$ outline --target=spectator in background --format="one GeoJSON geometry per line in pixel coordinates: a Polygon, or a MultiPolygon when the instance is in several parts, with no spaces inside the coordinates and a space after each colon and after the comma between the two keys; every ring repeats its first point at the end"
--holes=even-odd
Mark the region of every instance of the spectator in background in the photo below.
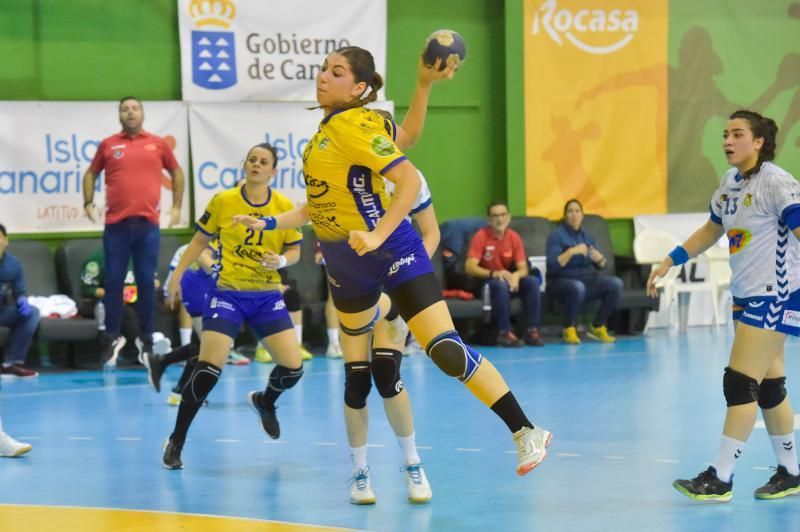
{"type": "Polygon", "coordinates": [[[160,241],[159,218],[162,170],[166,169],[172,178],[173,199],[170,214],[170,226],[179,223],[184,183],[184,176],[168,144],[161,138],[142,129],[144,117],[142,105],[137,97],[127,96],[120,101],[118,109],[122,131],[103,140],[99,146],[90,167],[83,177],[84,212],[93,223],[100,216],[93,202],[96,180],[101,171],[105,170],[106,196],[105,228],[103,238],[105,257],[105,293],[106,329],[110,340],[104,355],[104,361],[110,359],[122,338],[120,334],[123,306],[123,286],[128,262],[132,257],[139,299],[137,306],[143,355],[152,354],[152,335],[154,331],[155,291],[152,281],[156,273],[160,241]]]}
{"type": "MultiPolygon", "coordinates": [[[[131,262],[129,262],[124,280],[123,291],[123,306],[120,324],[120,341],[114,343],[111,353],[111,357],[103,361],[108,366],[115,366],[120,355],[124,349],[125,356],[134,358],[125,361],[134,363],[138,357],[138,352],[135,348],[135,341],[139,331],[139,320],[134,307],[138,297],[138,291],[131,262]]],[[[84,262],[81,269],[81,293],[80,314],[85,317],[94,318],[97,303],[104,300],[106,292],[104,287],[105,277],[103,247],[97,247],[84,262]]],[[[104,351],[108,346],[109,338],[101,338],[104,351]]],[[[105,323],[98,323],[101,330],[105,327],[105,323]]]]}
{"type": "Polygon", "coordinates": [[[484,286],[489,285],[493,313],[498,330],[497,345],[504,347],[520,347],[525,344],[533,346],[544,346],[539,331],[541,304],[540,282],[538,278],[530,275],[524,246],[520,235],[509,227],[511,218],[507,205],[501,202],[491,202],[488,207],[489,225],[477,231],[473,237],[468,251],[465,268],[467,274],[481,281],[478,296],[482,291],[484,286]],[[510,316],[510,300],[516,294],[522,299],[526,325],[524,340],[517,337],[512,328],[510,316]]]}
{"type": "Polygon", "coordinates": [[[24,363],[34,335],[37,329],[40,317],[38,309],[28,304],[22,267],[18,259],[6,251],[9,243],[5,226],[0,223],[0,326],[7,327],[11,330],[7,341],[4,347],[4,361],[0,370],[1,378],[27,378],[36,377],[38,373],[25,367],[24,363]]]}
{"type": "Polygon", "coordinates": [[[547,242],[547,292],[563,304],[565,309],[563,339],[568,344],[581,344],[576,327],[578,312],[585,302],[599,299],[601,304],[589,328],[588,337],[602,342],[610,343],[616,341],[607,331],[606,323],[618,303],[623,286],[622,280],[614,276],[602,275],[601,270],[607,265],[607,258],[598,250],[594,237],[581,229],[584,216],[582,204],[576,199],[570,199],[564,206],[564,217],[561,223],[549,236],[547,242]]]}

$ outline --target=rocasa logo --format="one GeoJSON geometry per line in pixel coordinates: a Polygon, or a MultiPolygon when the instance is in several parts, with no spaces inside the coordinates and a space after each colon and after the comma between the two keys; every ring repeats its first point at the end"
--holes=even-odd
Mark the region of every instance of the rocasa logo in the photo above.
{"type": "Polygon", "coordinates": [[[192,56],[192,82],[201,87],[214,90],[227,88],[237,84],[234,32],[228,31],[204,29],[208,27],[216,27],[228,30],[236,14],[236,8],[232,0],[190,0],[188,10],[196,28],[204,28],[191,30],[192,56]]]}
{"type": "Polygon", "coordinates": [[[639,13],[635,10],[609,9],[580,9],[574,12],[567,9],[559,9],[556,0],[546,0],[534,14],[531,33],[537,36],[541,31],[545,33],[554,41],[562,47],[564,38],[581,50],[588,53],[601,55],[616,52],[632,41],[639,28],[639,13]],[[613,36],[614,40],[612,44],[603,45],[589,44],[595,41],[598,34],[613,36]]]}

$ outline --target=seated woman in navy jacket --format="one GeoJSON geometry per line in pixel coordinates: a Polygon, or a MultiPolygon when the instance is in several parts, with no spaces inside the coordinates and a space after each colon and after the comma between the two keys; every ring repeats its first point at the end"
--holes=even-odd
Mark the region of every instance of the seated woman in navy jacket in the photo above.
{"type": "Polygon", "coordinates": [[[576,199],[570,199],[564,206],[564,217],[561,223],[549,236],[547,242],[547,277],[546,290],[548,294],[561,302],[565,308],[563,338],[566,343],[579,344],[580,340],[576,328],[577,315],[584,302],[600,299],[601,304],[589,328],[588,337],[603,342],[614,342],[615,338],[609,335],[606,326],[607,320],[615,309],[623,287],[622,280],[614,276],[601,275],[600,270],[606,266],[607,260],[597,248],[595,238],[581,228],[584,216],[582,204],[576,199]]]}

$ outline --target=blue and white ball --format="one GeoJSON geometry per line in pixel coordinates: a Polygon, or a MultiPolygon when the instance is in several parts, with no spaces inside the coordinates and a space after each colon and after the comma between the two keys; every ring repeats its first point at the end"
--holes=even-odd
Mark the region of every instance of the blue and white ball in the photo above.
{"type": "Polygon", "coordinates": [[[441,59],[439,70],[443,70],[447,66],[452,65],[457,68],[466,60],[466,46],[464,40],[460,34],[452,30],[442,29],[434,32],[427,38],[426,47],[423,53],[423,60],[426,65],[433,66],[437,58],[441,59]]]}

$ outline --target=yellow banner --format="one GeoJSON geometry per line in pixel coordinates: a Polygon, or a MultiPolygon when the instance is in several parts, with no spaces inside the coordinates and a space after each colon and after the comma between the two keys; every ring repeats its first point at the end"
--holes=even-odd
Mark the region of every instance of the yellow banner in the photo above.
{"type": "Polygon", "coordinates": [[[667,212],[667,62],[668,0],[524,0],[524,56],[526,191],[527,214],[560,219],[566,201],[575,197],[582,202],[586,211],[611,218],[667,212]]]}

